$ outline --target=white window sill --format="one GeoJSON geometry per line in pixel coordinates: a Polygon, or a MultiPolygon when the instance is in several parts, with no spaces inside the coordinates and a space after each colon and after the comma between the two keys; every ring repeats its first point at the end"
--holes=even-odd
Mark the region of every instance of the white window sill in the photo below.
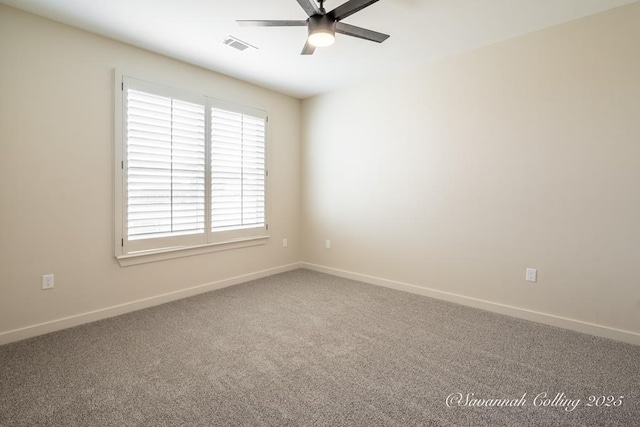
{"type": "Polygon", "coordinates": [[[167,248],[156,250],[136,252],[117,256],[118,261],[121,267],[160,261],[215,252],[262,245],[266,244],[269,236],[262,236],[258,237],[250,238],[235,241],[209,244],[197,246],[167,248]]]}

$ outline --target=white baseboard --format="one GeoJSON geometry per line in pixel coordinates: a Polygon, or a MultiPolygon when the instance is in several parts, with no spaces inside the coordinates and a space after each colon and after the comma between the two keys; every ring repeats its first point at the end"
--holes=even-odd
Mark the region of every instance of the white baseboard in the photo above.
{"type": "Polygon", "coordinates": [[[300,266],[307,269],[371,284],[408,292],[464,305],[535,322],[597,336],[625,342],[636,345],[640,345],[640,333],[623,330],[535,311],[483,300],[400,282],[352,272],[314,264],[302,262],[300,266]]]}
{"type": "Polygon", "coordinates": [[[48,333],[119,315],[158,305],[172,301],[231,286],[257,279],[301,268],[300,262],[238,276],[151,297],[122,304],[46,322],[0,333],[0,345],[48,333]]]}
{"type": "Polygon", "coordinates": [[[410,284],[313,264],[302,262],[286,265],[217,281],[118,305],[0,333],[0,345],[56,331],[150,307],[257,279],[301,268],[307,269],[385,287],[456,303],[514,317],[584,333],[634,344],[640,346],[640,334],[623,330],[511,306],[418,286],[410,284]]]}

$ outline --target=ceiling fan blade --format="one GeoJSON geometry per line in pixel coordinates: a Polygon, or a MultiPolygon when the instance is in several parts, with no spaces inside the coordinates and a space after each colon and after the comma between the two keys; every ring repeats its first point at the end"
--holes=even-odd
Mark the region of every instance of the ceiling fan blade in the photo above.
{"type": "Polygon", "coordinates": [[[336,33],[338,33],[355,37],[380,43],[381,43],[391,36],[388,35],[359,27],[347,24],[341,22],[337,22],[335,29],[336,33]]]}
{"type": "Polygon", "coordinates": [[[337,7],[327,14],[334,17],[337,22],[365,8],[378,1],[379,0],[350,0],[345,3],[337,7]]]}
{"type": "Polygon", "coordinates": [[[307,20],[236,20],[237,23],[242,26],[274,27],[300,26],[307,26],[307,20]]]}
{"type": "Polygon", "coordinates": [[[316,47],[312,45],[307,41],[305,44],[301,53],[301,55],[312,55],[314,52],[316,48],[316,47]]]}
{"type": "Polygon", "coordinates": [[[308,16],[312,16],[317,14],[321,14],[321,12],[314,0],[297,0],[300,5],[304,10],[307,14],[308,16]]]}

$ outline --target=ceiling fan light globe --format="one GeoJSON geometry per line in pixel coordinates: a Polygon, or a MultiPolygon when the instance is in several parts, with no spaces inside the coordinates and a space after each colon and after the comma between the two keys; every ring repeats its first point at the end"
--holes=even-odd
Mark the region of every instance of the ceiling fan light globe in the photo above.
{"type": "Polygon", "coordinates": [[[329,30],[319,29],[309,34],[308,41],[310,44],[316,47],[324,47],[332,45],[335,41],[335,37],[334,33],[329,30]]]}

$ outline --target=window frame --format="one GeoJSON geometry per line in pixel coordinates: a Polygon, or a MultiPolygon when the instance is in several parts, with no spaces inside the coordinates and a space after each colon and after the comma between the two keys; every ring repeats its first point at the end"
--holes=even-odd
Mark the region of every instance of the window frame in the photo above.
{"type": "Polygon", "coordinates": [[[157,261],[179,257],[266,244],[269,237],[268,230],[268,117],[267,111],[217,99],[208,95],[175,88],[126,74],[116,69],[114,75],[115,136],[114,141],[114,254],[122,266],[157,261]],[[129,85],[133,85],[135,89],[146,88],[153,94],[172,97],[189,102],[203,102],[205,113],[205,233],[148,239],[127,240],[127,166],[126,90],[129,85]],[[231,230],[213,231],[211,224],[211,107],[252,116],[264,119],[264,226],[241,228],[231,230]]]}

